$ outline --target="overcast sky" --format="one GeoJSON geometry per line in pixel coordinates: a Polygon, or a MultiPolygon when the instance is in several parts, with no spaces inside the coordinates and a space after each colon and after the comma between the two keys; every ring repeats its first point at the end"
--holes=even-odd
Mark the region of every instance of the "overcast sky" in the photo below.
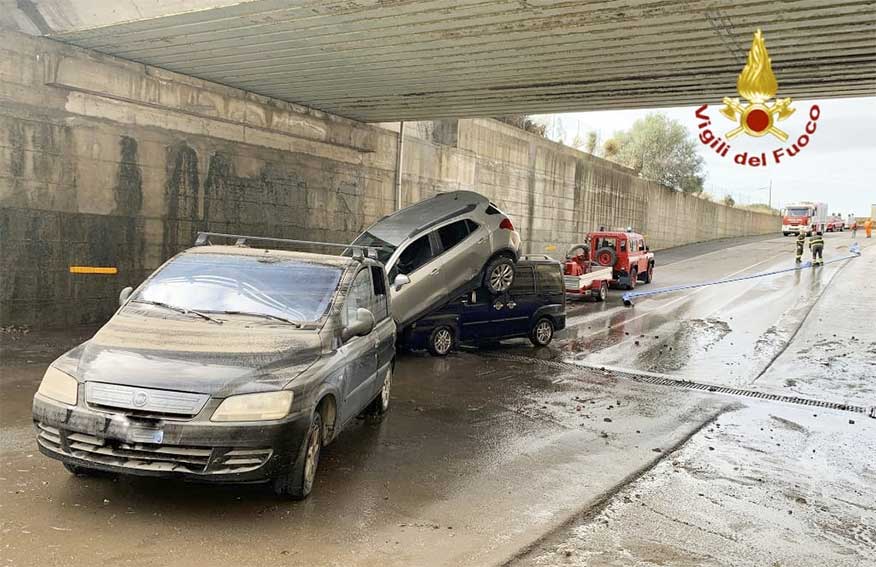
{"type": "MultiPolygon", "coordinates": [[[[876,204],[876,97],[814,101],[794,100],[795,113],[787,119],[776,124],[789,134],[789,140],[784,144],[771,135],[755,139],[744,134],[733,139],[728,157],[719,157],[709,147],[698,142],[700,155],[704,158],[706,175],[705,190],[717,197],[729,194],[742,204],[767,202],[768,190],[757,190],[772,183],[772,198],[774,208],[799,200],[828,202],[831,213],[869,215],[871,204],[876,204]],[[751,154],[769,153],[775,148],[788,146],[805,130],[809,109],[815,103],[822,110],[810,142],[799,154],[780,163],[757,168],[736,165],[730,158],[738,151],[747,151],[751,154]]],[[[537,116],[539,120],[561,125],[567,145],[578,132],[583,140],[591,129],[599,132],[601,143],[611,136],[614,131],[628,129],[635,120],[655,111],[662,112],[684,124],[694,137],[699,134],[694,106],[649,110],[624,110],[537,116]]],[[[722,105],[710,103],[707,112],[712,121],[713,131],[722,135],[733,128],[733,123],[718,113],[722,105]]]]}

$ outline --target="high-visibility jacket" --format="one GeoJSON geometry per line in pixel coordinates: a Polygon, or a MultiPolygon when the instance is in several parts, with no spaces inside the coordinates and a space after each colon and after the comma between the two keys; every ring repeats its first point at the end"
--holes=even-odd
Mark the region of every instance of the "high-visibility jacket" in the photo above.
{"type": "Polygon", "coordinates": [[[824,243],[823,237],[818,235],[815,235],[810,238],[809,245],[810,249],[814,246],[819,247],[823,247],[824,243]]]}

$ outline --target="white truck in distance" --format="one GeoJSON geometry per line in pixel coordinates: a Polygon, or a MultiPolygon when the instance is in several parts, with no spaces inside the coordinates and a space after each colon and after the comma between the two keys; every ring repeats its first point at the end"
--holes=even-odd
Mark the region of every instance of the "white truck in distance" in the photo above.
{"type": "Polygon", "coordinates": [[[804,232],[807,236],[817,232],[826,232],[828,219],[828,207],[826,203],[799,202],[799,203],[786,205],[783,212],[782,229],[783,235],[787,236],[794,233],[804,232]]]}

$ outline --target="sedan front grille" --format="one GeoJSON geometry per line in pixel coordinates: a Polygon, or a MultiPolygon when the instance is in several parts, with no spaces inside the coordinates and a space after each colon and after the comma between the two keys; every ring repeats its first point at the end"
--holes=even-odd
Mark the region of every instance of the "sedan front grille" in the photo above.
{"type": "Polygon", "coordinates": [[[272,449],[249,449],[127,443],[77,432],[68,431],[38,423],[38,443],[49,450],[96,463],[140,470],[163,472],[181,472],[197,474],[221,474],[249,472],[265,464],[272,454],[272,449]]]}

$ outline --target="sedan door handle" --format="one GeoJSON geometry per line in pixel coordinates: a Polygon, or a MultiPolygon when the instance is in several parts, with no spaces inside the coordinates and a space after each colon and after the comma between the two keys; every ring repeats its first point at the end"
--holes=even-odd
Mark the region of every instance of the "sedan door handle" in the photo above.
{"type": "Polygon", "coordinates": [[[477,242],[478,244],[482,244],[486,242],[486,237],[481,237],[477,242]]]}
{"type": "Polygon", "coordinates": [[[429,273],[432,275],[437,275],[440,273],[440,269],[439,268],[435,268],[429,273]]]}

